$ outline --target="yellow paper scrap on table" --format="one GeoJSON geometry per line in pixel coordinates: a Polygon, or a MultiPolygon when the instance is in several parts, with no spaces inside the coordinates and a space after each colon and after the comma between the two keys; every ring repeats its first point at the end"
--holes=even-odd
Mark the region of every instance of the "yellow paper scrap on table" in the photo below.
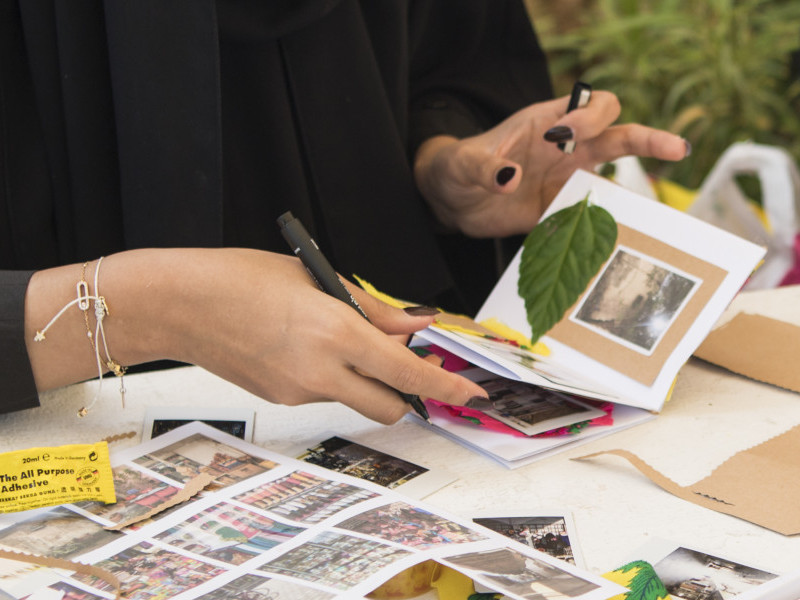
{"type": "Polygon", "coordinates": [[[106,503],[116,502],[113,478],[106,441],[93,444],[81,444],[52,447],[38,447],[0,454],[0,513],[21,511],[43,507],[83,501],[100,501],[106,503]]]}

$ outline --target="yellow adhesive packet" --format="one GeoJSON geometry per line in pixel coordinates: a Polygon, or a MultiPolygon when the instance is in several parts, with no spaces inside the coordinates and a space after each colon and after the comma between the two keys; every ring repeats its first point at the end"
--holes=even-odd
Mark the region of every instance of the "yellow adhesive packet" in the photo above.
{"type": "Polygon", "coordinates": [[[93,444],[80,444],[55,447],[39,447],[0,454],[0,513],[20,511],[43,507],[90,500],[108,503],[116,502],[113,478],[106,441],[93,444]]]}

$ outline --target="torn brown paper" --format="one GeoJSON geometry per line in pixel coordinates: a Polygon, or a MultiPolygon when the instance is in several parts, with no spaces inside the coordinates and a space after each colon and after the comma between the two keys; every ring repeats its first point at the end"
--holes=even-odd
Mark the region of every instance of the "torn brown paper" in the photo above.
{"type": "Polygon", "coordinates": [[[693,355],[697,357],[742,375],[794,391],[800,392],[800,370],[796,368],[800,355],[800,326],[762,315],[741,312],[734,315],[728,322],[712,331],[693,355]]]}
{"type": "Polygon", "coordinates": [[[703,507],[743,519],[785,535],[794,535],[800,533],[800,464],[800,424],[786,432],[758,445],[735,454],[717,467],[708,477],[688,486],[681,486],[657,471],[633,453],[625,450],[607,450],[579,457],[574,460],[584,460],[604,454],[613,454],[626,459],[658,486],[678,497],[703,507]]]}
{"type": "Polygon", "coordinates": [[[200,473],[188,480],[180,491],[167,500],[154,506],[147,512],[112,526],[108,526],[103,528],[112,531],[118,531],[129,526],[146,520],[172,507],[182,503],[193,497],[212,483],[214,479],[209,473],[200,473]]]}
{"type": "Polygon", "coordinates": [[[41,556],[18,552],[0,549],[0,559],[7,559],[54,569],[64,569],[92,576],[97,578],[105,582],[114,589],[115,596],[115,600],[121,599],[121,582],[111,571],[95,566],[53,557],[41,556]]]}

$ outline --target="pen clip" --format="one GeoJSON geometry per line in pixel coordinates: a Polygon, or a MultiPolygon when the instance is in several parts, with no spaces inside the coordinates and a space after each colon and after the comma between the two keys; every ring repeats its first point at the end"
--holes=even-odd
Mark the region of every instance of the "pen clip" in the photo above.
{"type": "MultiPolygon", "coordinates": [[[[566,112],[568,113],[576,109],[585,107],[589,103],[592,92],[592,87],[588,84],[577,80],[573,87],[566,112]]],[[[571,154],[575,151],[576,143],[574,139],[569,141],[559,143],[558,146],[565,154],[571,154]]]]}

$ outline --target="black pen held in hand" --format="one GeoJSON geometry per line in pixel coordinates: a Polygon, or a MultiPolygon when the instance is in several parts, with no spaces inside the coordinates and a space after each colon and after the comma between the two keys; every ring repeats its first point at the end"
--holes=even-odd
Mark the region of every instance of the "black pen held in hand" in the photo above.
{"type": "MultiPolygon", "coordinates": [[[[576,81],[573,87],[568,105],[567,112],[568,113],[578,108],[581,108],[587,105],[591,97],[592,89],[590,85],[580,81],[576,81]]],[[[573,139],[568,141],[559,143],[558,146],[565,154],[571,154],[574,152],[576,143],[573,139]]]]}
{"type": "MultiPolygon", "coordinates": [[[[334,269],[322,253],[316,243],[299,220],[293,216],[291,212],[285,212],[277,220],[281,233],[292,251],[301,261],[321,290],[330,295],[348,304],[360,313],[363,318],[369,321],[367,315],[343,283],[334,269]]],[[[402,399],[412,407],[423,419],[430,422],[429,414],[419,396],[398,391],[402,399]]]]}

